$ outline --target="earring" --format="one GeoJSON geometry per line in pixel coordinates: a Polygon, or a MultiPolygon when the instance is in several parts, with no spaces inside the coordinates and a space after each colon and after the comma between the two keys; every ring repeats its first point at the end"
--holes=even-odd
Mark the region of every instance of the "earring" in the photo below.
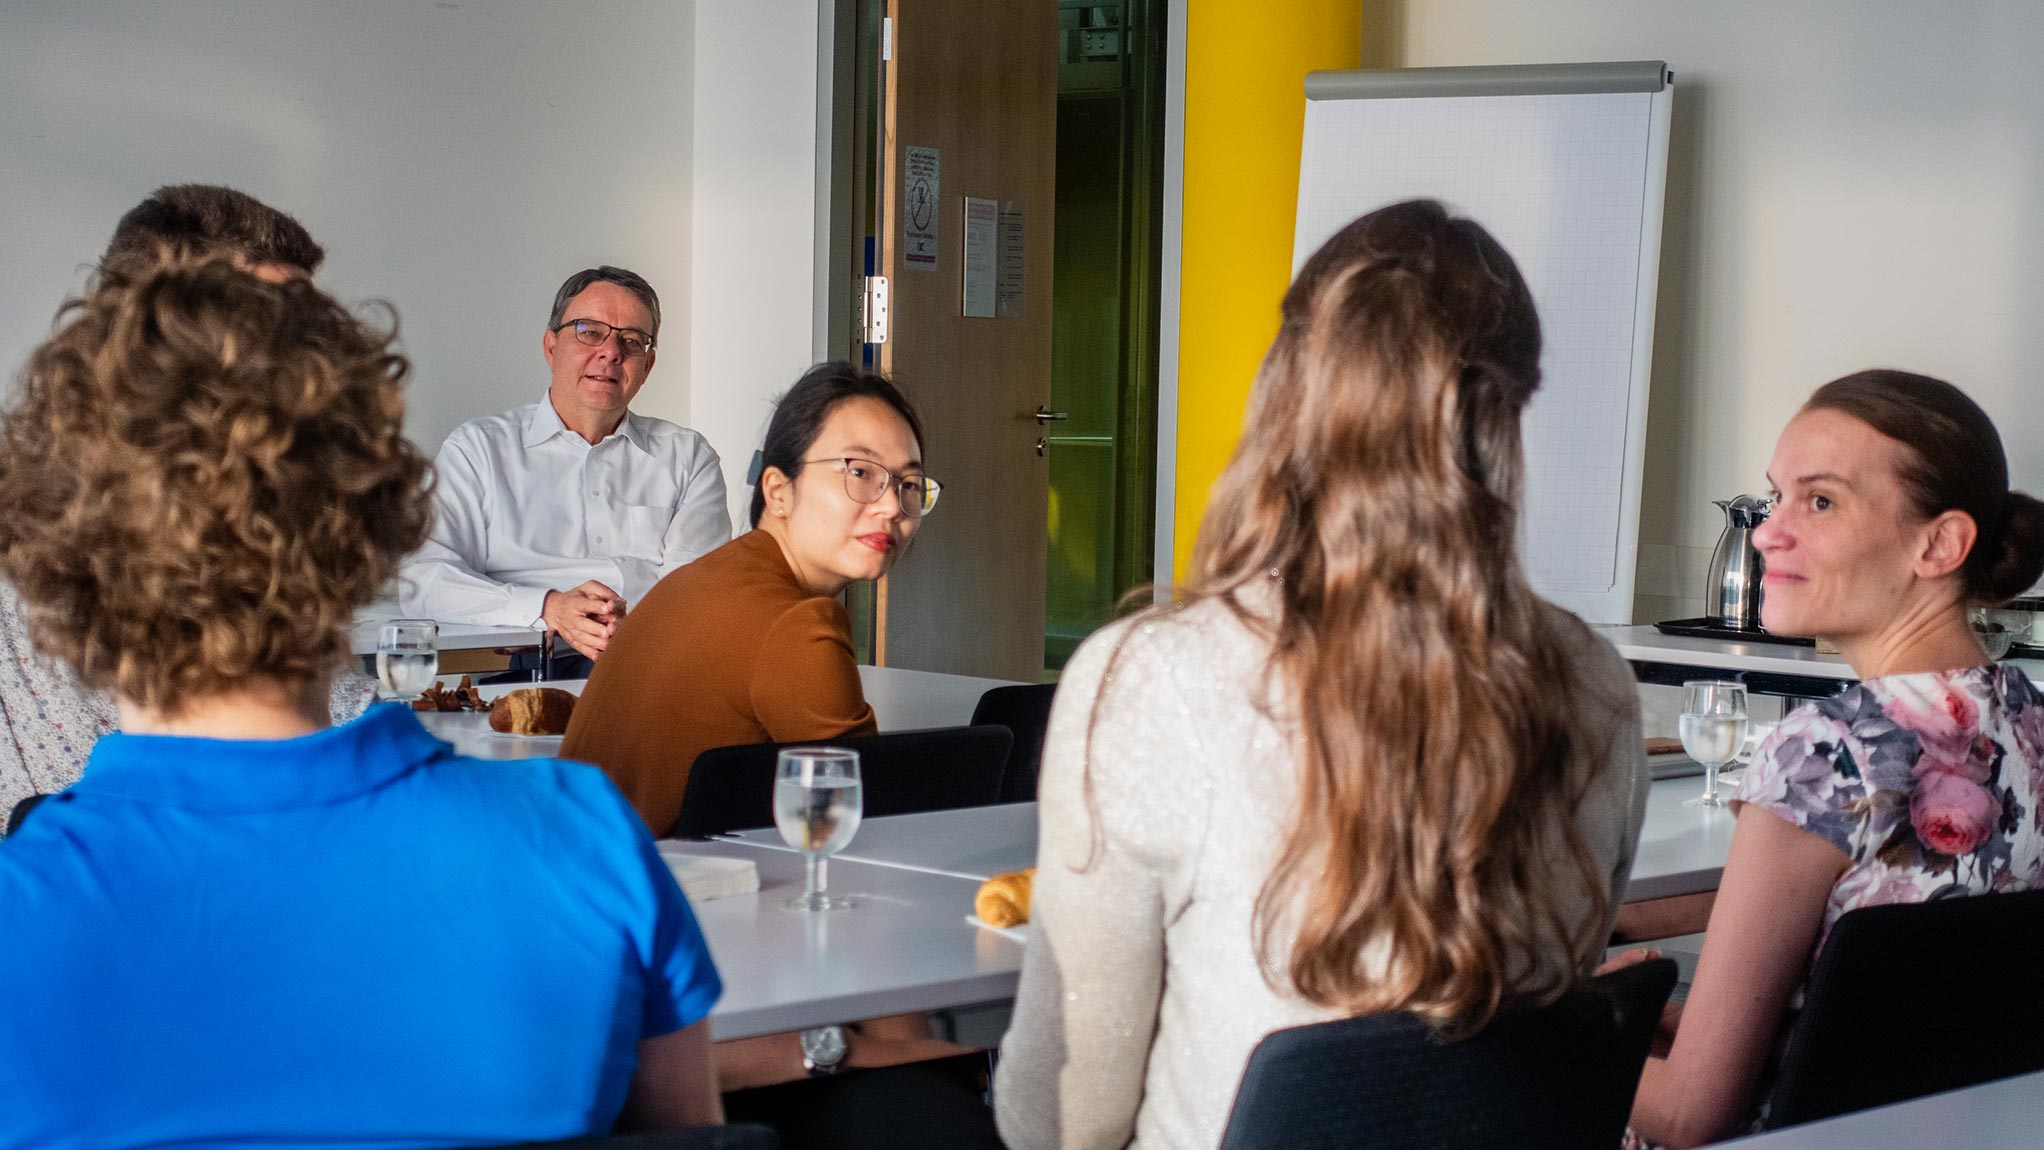
{"type": "Polygon", "coordinates": [[[786,517],[787,513],[787,509],[785,505],[778,505],[775,510],[777,516],[782,517],[786,517]]]}

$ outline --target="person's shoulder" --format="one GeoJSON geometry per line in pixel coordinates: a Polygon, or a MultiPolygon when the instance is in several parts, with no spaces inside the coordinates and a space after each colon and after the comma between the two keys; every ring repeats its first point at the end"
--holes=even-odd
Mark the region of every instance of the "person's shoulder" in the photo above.
{"type": "MultiPolygon", "coordinates": [[[[691,599],[706,594],[717,594],[727,602],[764,595],[779,599],[787,577],[775,578],[777,555],[763,555],[749,531],[719,546],[663,576],[645,598],[647,603],[682,597],[691,599]]],[[[785,563],[780,563],[779,572],[785,572],[785,563]]]]}
{"type": "Polygon", "coordinates": [[[650,447],[682,457],[691,457],[705,453],[714,459],[717,453],[702,433],[667,420],[630,410],[626,417],[632,424],[634,430],[650,447]]]}
{"type": "Polygon", "coordinates": [[[1607,700],[1622,698],[1637,706],[1636,681],[1630,666],[1608,639],[1575,613],[1542,599],[1540,607],[1542,621],[1569,671],[1581,685],[1607,700]]]}
{"type": "Polygon", "coordinates": [[[528,404],[502,412],[471,419],[457,426],[443,439],[439,452],[441,465],[446,466],[449,456],[460,456],[472,467],[488,470],[507,465],[515,467],[518,454],[522,451],[527,425],[538,405],[528,404]]]}
{"type": "Polygon", "coordinates": [[[473,418],[459,425],[447,435],[444,444],[479,445],[519,439],[538,404],[524,404],[499,413],[473,418]]]}
{"type": "Polygon", "coordinates": [[[1086,639],[1068,662],[1060,681],[1064,684],[1082,684],[1087,691],[1114,689],[1117,694],[1167,688],[1176,692],[1197,691],[1202,684],[1222,685],[1231,696],[1244,681],[1261,681],[1269,658],[1269,638],[1259,625],[1258,605],[1218,595],[1153,606],[1107,625],[1086,639]]]}
{"type": "Polygon", "coordinates": [[[522,829],[573,842],[598,831],[614,833],[640,825],[616,786],[599,768],[578,760],[540,757],[510,760],[485,760],[451,753],[431,764],[431,776],[458,806],[493,822],[506,813],[514,814],[522,829]]]}

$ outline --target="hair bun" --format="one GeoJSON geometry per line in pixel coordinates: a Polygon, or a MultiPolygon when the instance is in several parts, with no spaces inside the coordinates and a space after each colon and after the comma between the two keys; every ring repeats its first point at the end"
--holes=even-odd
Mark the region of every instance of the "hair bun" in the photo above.
{"type": "Polygon", "coordinates": [[[2022,492],[2012,491],[2008,494],[1999,534],[1991,541],[1992,554],[1982,579],[1985,602],[1999,603],[2018,596],[2036,585],[2044,570],[2044,503],[2022,492]]]}

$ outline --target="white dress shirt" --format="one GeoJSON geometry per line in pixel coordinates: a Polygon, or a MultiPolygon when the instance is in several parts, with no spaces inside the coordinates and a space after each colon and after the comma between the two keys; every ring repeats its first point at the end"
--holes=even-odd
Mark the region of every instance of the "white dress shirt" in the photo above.
{"type": "Polygon", "coordinates": [[[537,403],[468,422],[447,436],[436,461],[435,522],[426,543],[403,563],[400,573],[400,602],[406,614],[448,622],[538,627],[546,593],[598,580],[634,604],[663,576],[728,541],[731,534],[719,457],[700,434],[669,422],[628,412],[617,430],[594,446],[566,427],[547,398],[537,403]]]}

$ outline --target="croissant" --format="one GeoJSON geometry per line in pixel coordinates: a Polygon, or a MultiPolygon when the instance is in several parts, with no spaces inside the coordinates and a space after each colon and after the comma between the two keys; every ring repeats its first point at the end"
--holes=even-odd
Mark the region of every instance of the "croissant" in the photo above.
{"type": "Polygon", "coordinates": [[[1021,871],[996,875],[983,883],[976,896],[975,911],[980,920],[993,927],[1008,927],[1027,922],[1030,914],[1034,866],[1021,871]]]}
{"type": "Polygon", "coordinates": [[[496,701],[489,713],[489,724],[494,731],[524,735],[558,735],[566,732],[575,702],[575,695],[557,688],[544,687],[521,689],[509,692],[496,701]]]}

